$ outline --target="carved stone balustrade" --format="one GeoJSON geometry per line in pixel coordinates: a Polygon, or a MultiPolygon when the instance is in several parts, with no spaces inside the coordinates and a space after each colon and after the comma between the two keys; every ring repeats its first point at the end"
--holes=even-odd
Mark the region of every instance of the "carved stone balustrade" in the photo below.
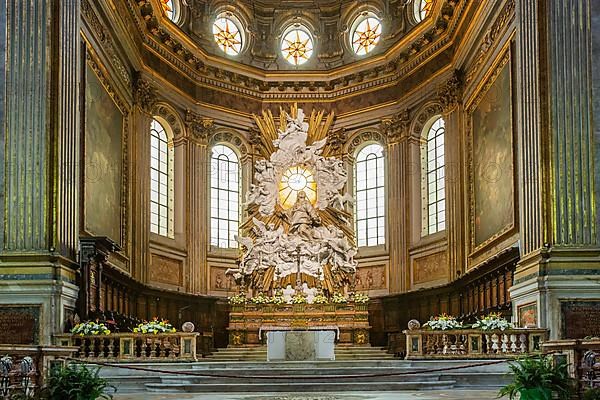
{"type": "Polygon", "coordinates": [[[52,367],[65,364],[63,357],[70,357],[76,350],[76,348],[60,346],[31,346],[9,345],[0,345],[0,399],[8,399],[17,394],[25,394],[29,396],[33,396],[38,388],[42,386],[44,378],[52,367]]]}
{"type": "Polygon", "coordinates": [[[438,330],[405,330],[406,340],[406,359],[464,359],[511,358],[541,352],[541,343],[547,339],[548,331],[544,329],[516,329],[485,331],[474,329],[448,330],[444,331],[438,330]]]}
{"type": "Polygon", "coordinates": [[[85,361],[193,361],[197,360],[197,341],[199,333],[176,332],[178,333],[152,334],[130,333],[118,333],[106,335],[88,335],[84,336],[68,334],[56,335],[56,340],[62,345],[76,346],[77,350],[73,357],[85,361]]]}
{"type": "Polygon", "coordinates": [[[577,380],[579,393],[582,394],[589,388],[600,388],[600,338],[594,338],[592,339],[574,339],[554,340],[546,342],[542,346],[544,353],[552,355],[556,361],[563,361],[568,364],[571,377],[577,380]]]}

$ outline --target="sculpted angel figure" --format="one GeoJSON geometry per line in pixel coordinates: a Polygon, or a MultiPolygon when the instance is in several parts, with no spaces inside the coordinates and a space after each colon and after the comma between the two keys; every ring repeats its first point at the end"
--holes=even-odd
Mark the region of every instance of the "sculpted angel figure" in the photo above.
{"type": "Polygon", "coordinates": [[[354,272],[356,269],[357,262],[353,259],[356,254],[356,250],[349,242],[341,230],[331,225],[330,229],[332,236],[328,242],[332,249],[332,269],[334,270],[339,269],[345,272],[354,272]]]}
{"type": "Polygon", "coordinates": [[[270,162],[266,160],[258,160],[255,165],[255,179],[257,183],[252,185],[247,196],[247,201],[259,205],[259,210],[262,215],[270,215],[273,211],[276,203],[277,195],[277,186],[274,169],[270,162]]]}
{"type": "Polygon", "coordinates": [[[303,122],[304,116],[303,110],[299,109],[296,119],[293,118],[287,114],[287,126],[285,131],[278,130],[278,139],[274,140],[273,144],[279,149],[271,155],[270,160],[275,166],[281,166],[285,165],[291,160],[298,160],[305,151],[308,134],[308,123],[303,122]]]}

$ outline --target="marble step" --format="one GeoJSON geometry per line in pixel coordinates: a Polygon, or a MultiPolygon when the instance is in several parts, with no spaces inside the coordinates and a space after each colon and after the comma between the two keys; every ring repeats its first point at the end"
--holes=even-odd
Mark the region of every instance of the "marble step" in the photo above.
{"type": "Polygon", "coordinates": [[[268,382],[239,384],[223,383],[208,383],[194,384],[176,383],[172,384],[162,383],[149,383],[145,385],[148,392],[169,393],[214,393],[237,392],[274,392],[272,393],[281,392],[295,393],[308,392],[345,392],[350,391],[354,392],[369,391],[390,391],[446,389],[451,389],[454,385],[455,381],[437,381],[433,382],[425,381],[403,382],[328,382],[324,383],[304,382],[291,381],[275,383],[268,382]]]}

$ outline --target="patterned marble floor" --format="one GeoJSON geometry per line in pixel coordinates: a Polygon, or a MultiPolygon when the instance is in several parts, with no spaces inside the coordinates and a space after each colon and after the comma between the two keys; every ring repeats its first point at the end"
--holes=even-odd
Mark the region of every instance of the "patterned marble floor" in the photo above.
{"type": "Polygon", "coordinates": [[[280,393],[276,394],[238,394],[234,393],[226,394],[172,394],[154,395],[146,393],[138,394],[115,395],[114,400],[231,400],[407,400],[411,399],[420,400],[491,400],[497,398],[497,391],[448,390],[450,391],[393,392],[346,393],[316,394],[284,394],[280,393]]]}

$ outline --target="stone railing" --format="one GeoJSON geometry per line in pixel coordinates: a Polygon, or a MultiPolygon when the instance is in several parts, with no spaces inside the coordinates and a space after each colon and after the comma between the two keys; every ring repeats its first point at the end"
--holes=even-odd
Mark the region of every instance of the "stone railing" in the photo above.
{"type": "Polygon", "coordinates": [[[405,330],[406,340],[406,359],[453,359],[470,358],[474,359],[491,358],[511,358],[541,352],[541,344],[547,337],[548,331],[544,329],[514,329],[487,331],[472,329],[450,330],[443,331],[418,329],[419,330],[405,330]]]}
{"type": "Polygon", "coordinates": [[[197,361],[197,340],[199,333],[176,332],[178,333],[152,334],[130,333],[118,333],[106,335],[90,335],[84,336],[68,334],[55,335],[58,344],[77,347],[74,357],[80,360],[98,361],[197,361]]]}
{"type": "Polygon", "coordinates": [[[544,353],[550,354],[558,361],[565,361],[569,366],[569,371],[571,376],[577,380],[580,394],[591,388],[600,388],[600,338],[592,339],[574,339],[556,340],[545,342],[542,346],[544,353]]]}
{"type": "Polygon", "coordinates": [[[45,346],[9,345],[0,345],[0,399],[8,399],[17,394],[24,394],[30,396],[34,395],[37,389],[43,385],[44,378],[49,370],[55,366],[62,366],[65,362],[63,357],[70,357],[77,349],[71,347],[45,346]]]}

